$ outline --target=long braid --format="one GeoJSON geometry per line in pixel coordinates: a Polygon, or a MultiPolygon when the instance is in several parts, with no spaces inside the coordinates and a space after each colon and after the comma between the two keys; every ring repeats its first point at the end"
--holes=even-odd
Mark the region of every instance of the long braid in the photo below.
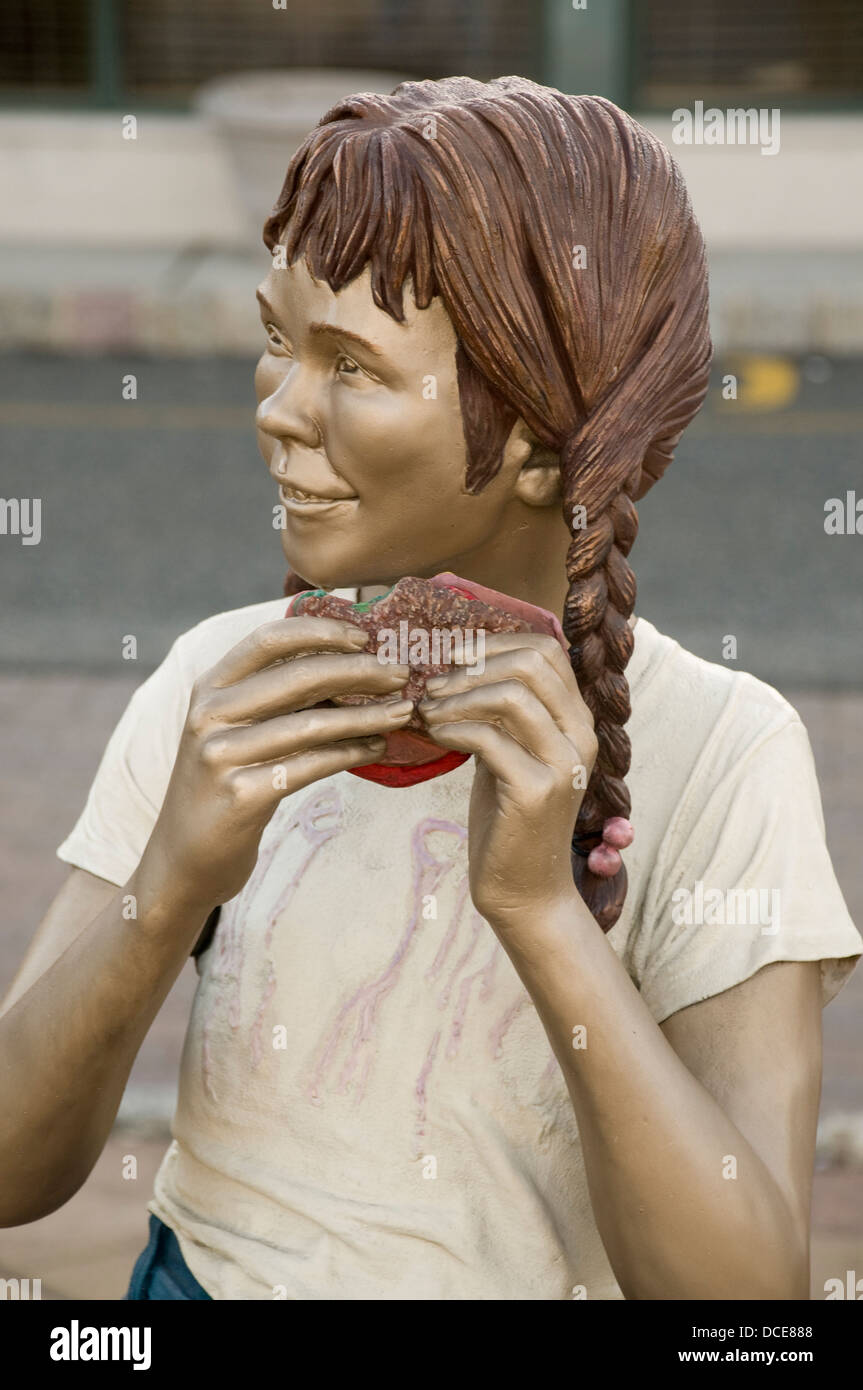
{"type": "MultiPolygon", "coordinates": [[[[625,779],[630,766],[631,744],[623,726],[630,717],[629,689],[624,673],[635,643],[628,620],[634,609],[636,580],[626,558],[638,528],[637,512],[630,498],[622,492],[591,525],[574,531],[566,559],[569,587],[562,618],[563,631],[570,644],[570,661],[583,697],[593,716],[598,745],[596,762],[576,820],[572,858],[573,877],[580,893],[603,930],[608,931],[618,919],[626,896],[627,878],[623,865],[613,878],[598,877],[588,869],[586,852],[601,841],[604,821],[611,816],[630,817],[631,802],[625,779]]],[[[565,490],[570,516],[579,489],[573,479],[565,490]]]]}
{"type": "MultiPolygon", "coordinates": [[[[597,757],[574,827],[571,859],[574,881],[599,925],[607,932],[619,919],[627,893],[627,875],[623,865],[613,877],[600,877],[589,871],[587,853],[601,842],[605,819],[615,816],[630,817],[631,801],[625,781],[631,762],[631,744],[624,727],[632,713],[625,671],[635,645],[629,622],[636,600],[636,577],[627,560],[640,525],[634,501],[643,496],[666,469],[679,433],[677,419],[689,406],[690,389],[682,392],[685,402],[667,402],[660,434],[649,406],[652,381],[668,351],[672,317],[664,308],[640,352],[635,352],[623,370],[614,371],[602,397],[560,453],[564,514],[573,535],[565,558],[569,586],[561,624],[570,645],[570,660],[581,693],[592,714],[598,743],[597,757]]],[[[693,314],[707,310],[695,300],[693,314]]],[[[698,390],[703,394],[707,381],[701,380],[698,390]]]]}

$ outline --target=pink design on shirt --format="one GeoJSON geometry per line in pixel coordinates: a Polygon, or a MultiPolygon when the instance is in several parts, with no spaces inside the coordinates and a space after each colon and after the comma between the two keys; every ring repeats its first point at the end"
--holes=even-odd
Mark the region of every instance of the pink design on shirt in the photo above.
{"type": "Polygon", "coordinates": [[[550,1054],[548,1062],[540,1078],[540,1085],[557,1077],[559,1073],[559,1065],[553,1049],[550,1049],[550,1054]]]}
{"type": "Polygon", "coordinates": [[[274,929],[279,917],[286,907],[320,848],[343,829],[341,797],[335,787],[328,787],[306,799],[300,807],[297,814],[279,835],[278,844],[282,840],[284,833],[299,826],[311,846],[309,851],[289,881],[284,887],[270,913],[264,943],[266,947],[270,946],[274,929]],[[338,815],[338,821],[330,824],[322,824],[329,816],[338,815]]]}
{"type": "Polygon", "coordinates": [[[424,1137],[427,1114],[427,1082],[437,1053],[442,1031],[438,1029],[434,1034],[415,1085],[415,1093],[417,1104],[417,1120],[416,1137],[419,1141],[424,1137]]]}
{"type": "MultiPolygon", "coordinates": [[[[430,980],[435,979],[441,970],[457,933],[463,910],[468,897],[469,887],[469,878],[465,873],[458,891],[456,906],[447,930],[441,941],[433,962],[426,972],[425,978],[430,980]]],[[[482,920],[477,918],[480,925],[482,920]]],[[[448,986],[446,992],[448,997],[448,986]]]]}
{"type": "MultiPolygon", "coordinates": [[[[244,956],[245,927],[251,902],[262,887],[278,850],[292,830],[299,828],[311,847],[287,884],[281,886],[275,905],[269,914],[264,943],[269,948],[275,924],[321,847],[343,830],[343,804],[338,788],[330,782],[317,787],[298,807],[283,800],[265,832],[254,870],[240,894],[223,907],[211,949],[212,957],[206,964],[210,987],[209,1007],[202,1029],[201,1057],[204,1088],[212,1101],[218,1099],[213,1083],[213,1064],[211,1030],[214,1015],[227,999],[227,1020],[233,1029],[240,1027],[240,997],[244,956]],[[285,813],[289,808],[293,813],[285,824],[285,813]]],[[[251,1066],[258,1067],[263,1054],[261,1037],[265,1012],[276,990],[277,982],[275,967],[271,957],[266,957],[267,979],[250,1030],[251,1066]]]]}
{"type": "Polygon", "coordinates": [[[483,978],[483,985],[479,993],[480,999],[486,998],[490,992],[491,980],[500,952],[499,942],[495,941],[486,963],[471,975],[462,980],[457,1002],[451,1025],[450,1037],[446,1054],[448,1060],[456,1056],[460,1044],[463,1025],[474,981],[483,978]]]}
{"type": "Polygon", "coordinates": [[[272,960],[267,960],[268,979],[262,996],[257,1008],[250,1032],[250,1041],[251,1063],[253,1070],[259,1065],[263,1054],[261,1037],[262,1033],[264,1013],[275,991],[277,982],[275,969],[272,960]]]}
{"type": "Polygon", "coordinates": [[[495,1058],[500,1058],[503,1040],[518,1013],[526,1003],[531,1003],[530,997],[526,991],[522,991],[490,1031],[489,1036],[491,1055],[495,1058]]]}
{"type": "MultiPolygon", "coordinates": [[[[408,919],[397,944],[385,966],[371,979],[353,991],[338,1009],[334,1019],[312,1056],[305,1093],[311,1102],[320,1106],[327,1081],[332,1094],[353,1093],[356,1104],[362,1101],[376,1056],[375,1034],[384,1001],[397,984],[411,945],[424,921],[422,910],[424,898],[433,892],[452,865],[453,857],[437,858],[430,848],[429,836],[442,830],[454,836],[456,849],[468,838],[465,826],[428,817],[417,824],[411,838],[412,867],[408,919]]],[[[448,1025],[435,1029],[414,1085],[417,1111],[415,1138],[419,1144],[425,1137],[430,1081],[441,1054],[451,1061],[458,1054],[470,1005],[474,999],[480,1004],[491,999],[493,980],[503,949],[495,937],[483,964],[464,975],[487,924],[474,909],[470,915],[466,942],[452,964],[436,1002],[442,1011],[455,999],[448,1025]],[[439,1044],[447,1031],[445,1055],[439,1044]]],[[[428,980],[438,979],[465,928],[465,907],[469,902],[469,875],[463,872],[449,923],[445,925],[433,962],[423,977],[428,980]]],[[[503,1039],[517,1013],[530,1001],[524,988],[491,1030],[492,1055],[499,1058],[503,1039]]]]}
{"type": "Polygon", "coordinates": [[[382,1002],[396,985],[402,964],[416,930],[422,921],[422,899],[433,891],[450,865],[434,857],[425,840],[430,833],[444,831],[454,836],[458,846],[468,837],[465,827],[438,818],[427,818],[420,821],[413,832],[411,844],[412,861],[411,910],[408,922],[393,954],[383,971],[374,979],[357,989],[341,1007],[318,1053],[306,1091],[309,1098],[316,1103],[320,1102],[319,1090],[339,1051],[353,1028],[349,1053],[334,1088],[336,1093],[345,1093],[360,1061],[363,1065],[356,1097],[361,1100],[371,1061],[370,1054],[373,1031],[382,1002]]]}
{"type": "Polygon", "coordinates": [[[465,949],[452,967],[445,985],[439,996],[438,1006],[443,1009],[449,1002],[452,989],[460,972],[466,965],[471,956],[484,925],[484,920],[474,911],[471,933],[465,949]]]}

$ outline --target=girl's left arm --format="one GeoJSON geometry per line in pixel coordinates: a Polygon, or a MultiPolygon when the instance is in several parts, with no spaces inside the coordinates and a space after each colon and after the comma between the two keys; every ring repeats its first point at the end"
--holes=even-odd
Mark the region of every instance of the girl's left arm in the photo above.
{"type": "Polygon", "coordinates": [[[657,1024],[628,974],[571,882],[569,842],[585,779],[572,777],[578,765],[592,771],[596,742],[591,720],[558,642],[535,634],[489,635],[485,670],[447,675],[420,708],[438,743],[477,754],[469,828],[471,891],[477,909],[495,930],[535,1004],[565,1078],[577,1120],[595,1219],[617,1281],[626,1299],[807,1299],[809,1295],[809,1213],[821,1071],[821,994],[818,962],[776,962],[746,980],[657,1024]]]}
{"type": "Polygon", "coordinates": [[[614,951],[580,900],[574,900],[515,923],[511,917],[497,930],[538,1011],[564,1075],[578,1122],[595,1219],[620,1288],[629,1299],[809,1299],[809,1207],[820,1084],[820,974],[817,962],[782,962],[766,966],[749,980],[656,1024],[614,951]]]}

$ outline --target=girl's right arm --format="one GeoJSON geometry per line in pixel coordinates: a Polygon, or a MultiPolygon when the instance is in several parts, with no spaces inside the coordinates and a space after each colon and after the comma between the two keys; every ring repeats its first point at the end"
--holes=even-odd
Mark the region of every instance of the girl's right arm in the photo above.
{"type": "Polygon", "coordinates": [[[269,623],[250,634],[195,683],[165,800],[140,863],[127,884],[120,888],[82,870],[74,870],[48,910],[0,1010],[0,1226],[20,1225],[47,1215],[68,1200],[85,1181],[108,1139],[136,1053],[213,908],[238,894],[254,868],[261,836],[281,799],[320,778],[373,761],[383,752],[383,734],[403,727],[413,710],[410,702],[310,709],[340,692],[360,691],[381,696],[397,692],[409,675],[405,666],[385,665],[361,649],[368,635],[333,619],[297,617],[269,623]]]}

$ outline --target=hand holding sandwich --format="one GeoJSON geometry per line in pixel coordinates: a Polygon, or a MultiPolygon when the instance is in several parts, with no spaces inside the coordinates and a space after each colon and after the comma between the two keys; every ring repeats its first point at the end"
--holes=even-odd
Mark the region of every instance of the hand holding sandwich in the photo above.
{"type": "Polygon", "coordinates": [[[170,783],[142,863],[148,882],[182,884],[186,896],[210,909],[231,899],[245,884],[255,865],[262,833],[283,798],[321,778],[374,761],[384,751],[386,735],[405,726],[413,713],[412,703],[397,698],[410,673],[405,665],[383,665],[365,648],[369,633],[329,618],[304,616],[282,619],[262,625],[234,647],[195,683],[170,783]],[[374,704],[333,706],[332,696],[361,690],[377,697],[374,704]]]}
{"type": "Polygon", "coordinates": [[[568,661],[557,638],[538,632],[487,634],[484,669],[480,672],[466,666],[427,683],[427,697],[418,707],[433,738],[442,747],[476,754],[476,768],[469,813],[470,894],[478,911],[496,928],[512,917],[534,909],[571,901],[574,893],[570,854],[572,831],[597,752],[593,718],[582,697],[568,661]]]}

